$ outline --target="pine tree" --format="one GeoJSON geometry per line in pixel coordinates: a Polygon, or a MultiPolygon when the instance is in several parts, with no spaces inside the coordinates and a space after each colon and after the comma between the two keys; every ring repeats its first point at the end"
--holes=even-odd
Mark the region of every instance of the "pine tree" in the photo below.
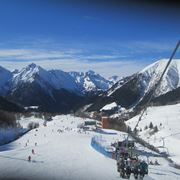
{"type": "Polygon", "coordinates": [[[154,130],[155,133],[158,132],[158,127],[156,126],[155,125],[154,130]]]}
{"type": "Polygon", "coordinates": [[[150,122],[149,127],[151,129],[153,129],[153,124],[154,123],[150,122]]]}
{"type": "Polygon", "coordinates": [[[147,130],[148,128],[147,124],[144,128],[144,130],[147,130]]]}

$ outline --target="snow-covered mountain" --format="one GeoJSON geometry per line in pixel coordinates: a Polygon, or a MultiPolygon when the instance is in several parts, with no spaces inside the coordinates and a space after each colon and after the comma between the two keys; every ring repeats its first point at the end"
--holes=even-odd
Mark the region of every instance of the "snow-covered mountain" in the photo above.
{"type": "Polygon", "coordinates": [[[76,92],[78,91],[77,86],[72,77],[67,73],[60,70],[52,70],[48,71],[37,65],[33,63],[20,70],[13,73],[13,77],[11,81],[11,88],[17,88],[24,83],[30,83],[35,82],[39,84],[40,86],[46,90],[50,87],[58,90],[63,89],[64,89],[68,90],[72,92],[76,92]]]}
{"type": "MultiPolygon", "coordinates": [[[[115,102],[122,107],[124,107],[128,109],[134,107],[139,106],[143,106],[145,102],[146,103],[148,95],[151,93],[154,86],[156,84],[160,77],[166,65],[168,60],[164,59],[156,62],[148,66],[139,72],[129,77],[122,79],[109,89],[103,96],[99,97],[89,109],[90,111],[98,110],[98,111],[102,108],[107,104],[109,104],[113,102],[115,102]]],[[[168,69],[163,78],[155,93],[154,99],[158,97],[158,98],[164,95],[164,96],[170,92],[175,91],[180,87],[180,60],[173,60],[171,64],[169,65],[168,69]]],[[[169,96],[168,99],[170,99],[169,96]]]]}
{"type": "Polygon", "coordinates": [[[32,63],[25,67],[20,70],[16,70],[11,72],[3,68],[0,69],[0,94],[8,99],[8,100],[16,102],[25,106],[46,106],[46,110],[50,106],[53,108],[55,104],[57,109],[67,107],[64,109],[69,109],[69,104],[73,109],[73,106],[88,95],[91,94],[95,94],[99,92],[106,91],[112,84],[112,82],[106,79],[92,71],[89,71],[85,73],[73,72],[66,72],[59,70],[46,70],[36,64],[32,63]]]}
{"type": "Polygon", "coordinates": [[[71,72],[69,73],[74,79],[78,87],[83,93],[90,92],[105,91],[109,89],[114,83],[113,81],[108,80],[91,70],[89,71],[84,73],[80,72],[71,72]]]}
{"type": "Polygon", "coordinates": [[[39,110],[46,111],[57,112],[61,112],[65,113],[68,112],[78,105],[78,103],[81,102],[82,98],[77,92],[76,85],[72,83],[73,80],[69,74],[61,71],[48,71],[35,64],[31,64],[26,67],[18,71],[13,72],[13,76],[8,83],[9,88],[5,96],[7,99],[20,104],[24,106],[38,106],[39,110]]]}
{"type": "MultiPolygon", "coordinates": [[[[139,75],[141,75],[141,77],[140,81],[142,81],[142,90],[145,92],[141,92],[144,94],[150,91],[155,84],[159,79],[163,71],[164,70],[168,60],[164,59],[159,61],[158,61],[146,67],[146,68],[139,72],[139,75]]],[[[179,87],[180,85],[180,60],[173,60],[169,66],[168,71],[167,69],[166,73],[163,78],[160,85],[155,93],[155,95],[156,97],[166,93],[175,89],[179,87]]]]}
{"type": "Polygon", "coordinates": [[[47,89],[45,88],[51,87],[57,90],[64,89],[68,90],[68,91],[83,95],[84,94],[93,92],[95,93],[99,91],[105,91],[109,89],[114,83],[114,81],[111,81],[104,78],[98,74],[97,74],[93,71],[89,71],[84,73],[80,72],[66,72],[59,70],[46,70],[39,66],[33,63],[20,70],[16,70],[12,72],[9,71],[3,68],[0,68],[0,81],[0,88],[3,87],[8,84],[9,85],[9,89],[16,89],[23,84],[35,82],[39,84],[42,88],[47,89]]]}
{"type": "Polygon", "coordinates": [[[37,65],[33,63],[24,68],[19,71],[15,71],[13,74],[13,77],[11,81],[11,88],[17,88],[23,84],[27,83],[31,84],[31,83],[35,82],[39,83],[42,87],[46,86],[43,84],[43,81],[47,81],[49,78],[49,73],[45,70],[39,66],[37,66],[37,65]]]}
{"type": "Polygon", "coordinates": [[[28,83],[36,82],[37,83],[43,88],[47,89],[47,86],[51,86],[53,88],[58,90],[63,89],[79,94],[84,95],[91,92],[95,93],[99,91],[105,91],[109,89],[115,82],[114,77],[112,80],[108,80],[91,70],[87,72],[83,73],[84,72],[65,72],[61,70],[46,70],[39,66],[33,63],[25,67],[20,70],[16,70],[12,72],[9,71],[2,67],[0,67],[0,92],[9,90],[16,89],[23,84],[28,83]]]}

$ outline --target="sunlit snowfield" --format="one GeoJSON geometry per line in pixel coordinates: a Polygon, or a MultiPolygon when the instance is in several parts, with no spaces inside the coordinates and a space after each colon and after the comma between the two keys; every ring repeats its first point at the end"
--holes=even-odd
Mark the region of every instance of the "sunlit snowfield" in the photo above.
{"type": "MultiPolygon", "coordinates": [[[[171,159],[175,162],[179,164],[180,164],[180,150],[179,152],[180,146],[180,118],[179,120],[180,114],[180,104],[176,104],[174,105],[170,105],[155,107],[149,107],[139,123],[138,128],[142,130],[143,131],[139,132],[140,137],[141,137],[151,144],[152,144],[157,147],[165,147],[163,148],[158,148],[162,151],[169,153],[171,159]],[[157,126],[158,130],[158,132],[154,133],[152,133],[152,129],[145,129],[147,128],[144,128],[149,126],[152,121],[154,127],[157,126]]],[[[126,122],[131,128],[134,128],[137,121],[139,117],[139,114],[126,122]]]]}
{"type": "MultiPolygon", "coordinates": [[[[121,179],[118,172],[116,170],[116,161],[101,154],[91,147],[91,138],[95,135],[99,136],[107,141],[109,144],[117,139],[122,140],[124,136],[123,133],[119,132],[115,135],[110,135],[100,134],[93,132],[86,132],[79,133],[77,126],[85,120],[83,119],[69,115],[65,116],[63,115],[54,117],[52,122],[48,122],[47,127],[43,126],[43,120],[35,118],[34,117],[21,120],[21,125],[22,123],[25,127],[29,121],[40,122],[40,127],[31,131],[16,141],[0,148],[0,179],[29,179],[34,180],[38,179],[59,180],[80,180],[78,179],[87,180],[114,180],[121,179]],[[31,156],[32,160],[28,163],[28,156],[31,156]],[[34,148],[35,154],[31,153],[34,148]]],[[[138,149],[142,150],[151,155],[149,158],[153,160],[158,159],[161,165],[159,166],[149,166],[149,175],[143,179],[160,179],[167,180],[180,179],[180,171],[169,166],[167,161],[161,158],[153,157],[154,153],[138,145],[138,149]]],[[[146,156],[142,157],[146,159],[146,156]]],[[[135,179],[132,176],[131,179],[135,179]]]]}

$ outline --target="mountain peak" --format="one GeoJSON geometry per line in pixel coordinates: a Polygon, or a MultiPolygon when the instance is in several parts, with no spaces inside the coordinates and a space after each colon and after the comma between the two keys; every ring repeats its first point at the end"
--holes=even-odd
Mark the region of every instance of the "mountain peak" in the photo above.
{"type": "Polygon", "coordinates": [[[26,66],[26,67],[21,70],[26,73],[30,73],[35,74],[33,73],[37,74],[35,73],[41,73],[47,71],[40,66],[35,64],[36,63],[32,63],[26,66]]]}
{"type": "Polygon", "coordinates": [[[96,74],[93,70],[89,70],[85,73],[90,74],[94,74],[92,75],[96,74]]]}
{"type": "MultiPolygon", "coordinates": [[[[154,70],[162,72],[165,68],[167,64],[169,59],[161,59],[147,66],[142,70],[138,73],[143,73],[150,70],[154,70]]],[[[180,59],[173,59],[168,68],[169,69],[173,66],[180,66],[180,59]]]]}
{"type": "Polygon", "coordinates": [[[41,67],[35,64],[36,63],[32,63],[27,66],[29,68],[35,69],[33,68],[39,67],[41,67]]]}

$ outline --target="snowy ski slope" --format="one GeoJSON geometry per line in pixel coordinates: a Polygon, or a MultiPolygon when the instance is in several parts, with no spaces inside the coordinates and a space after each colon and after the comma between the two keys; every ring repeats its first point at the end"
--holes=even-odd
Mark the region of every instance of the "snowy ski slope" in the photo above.
{"type": "MultiPolygon", "coordinates": [[[[53,118],[53,121],[49,122],[45,128],[41,121],[32,117],[31,120],[41,122],[38,130],[32,130],[19,139],[14,142],[4,146],[4,147],[0,146],[0,179],[10,179],[27,180],[25,179],[36,180],[40,179],[47,180],[81,180],[116,180],[121,179],[116,170],[116,161],[101,154],[91,147],[91,139],[94,135],[99,136],[106,140],[110,143],[119,139],[122,139],[126,135],[118,131],[116,135],[101,134],[93,132],[83,132],[79,133],[77,127],[78,124],[83,122],[83,119],[69,115],[67,116],[61,115],[53,118]],[[32,158],[31,162],[27,161],[29,154],[32,158]],[[31,153],[34,148],[35,154],[31,153]],[[38,146],[34,146],[36,142],[38,146]]],[[[152,160],[158,158],[158,161],[162,164],[159,166],[150,166],[149,169],[150,172],[148,176],[143,179],[147,180],[154,179],[160,180],[159,179],[167,180],[180,179],[180,171],[169,166],[167,162],[161,158],[155,157],[154,158],[154,153],[147,150],[140,146],[138,146],[139,151],[143,152],[145,159],[146,157],[147,153],[152,160]]],[[[21,123],[27,124],[27,120],[22,120],[21,123]]]]}

